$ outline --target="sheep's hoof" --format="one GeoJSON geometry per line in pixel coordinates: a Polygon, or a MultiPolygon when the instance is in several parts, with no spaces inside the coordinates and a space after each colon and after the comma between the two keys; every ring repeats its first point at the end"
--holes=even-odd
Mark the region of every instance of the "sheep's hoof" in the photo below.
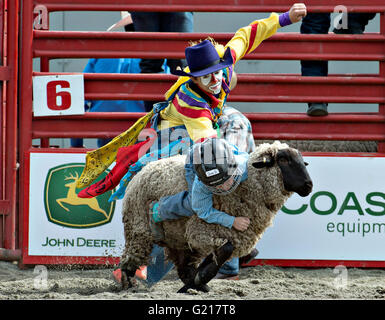
{"type": "Polygon", "coordinates": [[[121,286],[122,290],[126,290],[135,286],[136,285],[136,281],[135,278],[131,277],[128,277],[127,273],[126,271],[122,271],[121,276],[121,286]]]}
{"type": "Polygon", "coordinates": [[[178,291],[177,293],[187,293],[189,289],[191,289],[206,293],[210,291],[210,289],[207,284],[198,285],[192,284],[187,284],[179,290],[178,291]]]}

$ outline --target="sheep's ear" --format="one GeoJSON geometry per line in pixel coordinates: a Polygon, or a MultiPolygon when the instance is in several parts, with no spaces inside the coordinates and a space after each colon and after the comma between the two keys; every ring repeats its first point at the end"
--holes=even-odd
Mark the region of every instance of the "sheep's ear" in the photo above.
{"type": "Polygon", "coordinates": [[[265,155],[262,159],[256,162],[252,163],[253,166],[258,169],[268,167],[270,167],[274,165],[274,159],[269,157],[265,157],[265,155]]]}

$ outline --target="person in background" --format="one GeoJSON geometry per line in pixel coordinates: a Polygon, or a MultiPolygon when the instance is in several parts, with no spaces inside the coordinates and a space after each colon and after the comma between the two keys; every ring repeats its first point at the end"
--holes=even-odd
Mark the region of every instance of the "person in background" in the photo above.
{"type": "MultiPolygon", "coordinates": [[[[193,32],[193,12],[131,12],[132,19],[135,26],[136,31],[143,32],[193,32]]],[[[164,72],[163,67],[164,59],[142,59],[140,65],[141,73],[157,73],[164,72]]],[[[167,64],[170,70],[172,74],[179,66],[183,69],[186,65],[185,59],[168,59],[167,64]]],[[[158,101],[144,101],[146,111],[152,110],[153,104],[158,101]]]]}
{"type": "MultiPolygon", "coordinates": [[[[140,73],[141,71],[140,66],[141,58],[91,58],[83,71],[85,73],[140,73]]],[[[145,112],[145,105],[143,101],[123,100],[85,100],[85,112],[145,112]]],[[[111,31],[120,27],[124,27],[125,32],[131,32],[136,31],[130,15],[128,12],[121,12],[122,19],[107,29],[111,31]]],[[[79,138],[71,139],[71,147],[80,148],[84,147],[83,143],[83,139],[79,138]]],[[[112,139],[97,139],[97,145],[99,148],[108,143],[112,139]]],[[[168,73],[170,70],[166,64],[167,62],[163,62],[162,71],[168,73]]]]}
{"type": "MultiPolygon", "coordinates": [[[[342,28],[334,28],[333,31],[336,34],[361,34],[363,33],[368,22],[375,17],[375,13],[344,13],[339,24],[342,28]],[[343,28],[343,24],[340,22],[345,20],[347,17],[347,28],[343,28]]],[[[302,21],[300,32],[303,34],[327,34],[331,23],[330,13],[309,13],[302,21]]],[[[301,72],[302,76],[328,76],[328,61],[308,60],[301,60],[301,72]]],[[[311,116],[324,116],[328,115],[328,104],[323,102],[318,102],[314,103],[308,103],[307,115],[311,116]]]]}
{"type": "MultiPolygon", "coordinates": [[[[92,58],[88,62],[83,72],[86,73],[140,73],[139,65],[140,59],[120,58],[99,58],[101,59],[92,58]]],[[[145,112],[143,101],[121,100],[85,100],[85,112],[145,112]]],[[[83,139],[79,138],[71,139],[71,147],[79,148],[83,147],[83,139]]],[[[103,146],[112,139],[97,139],[97,145],[99,148],[103,146]]]]}

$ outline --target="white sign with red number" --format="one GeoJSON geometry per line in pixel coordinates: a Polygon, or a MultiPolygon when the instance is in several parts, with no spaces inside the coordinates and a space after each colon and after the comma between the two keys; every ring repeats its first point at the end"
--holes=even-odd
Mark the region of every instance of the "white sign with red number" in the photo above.
{"type": "Polygon", "coordinates": [[[33,77],[33,108],[34,116],[49,116],[72,115],[80,115],[85,113],[84,108],[84,81],[83,74],[78,74],[74,75],[64,75],[42,76],[37,76],[33,77]]]}

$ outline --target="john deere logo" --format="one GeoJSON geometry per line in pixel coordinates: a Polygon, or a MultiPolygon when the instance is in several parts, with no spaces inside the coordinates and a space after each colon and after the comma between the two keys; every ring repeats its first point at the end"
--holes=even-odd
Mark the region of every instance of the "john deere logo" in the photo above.
{"type": "MultiPolygon", "coordinates": [[[[108,202],[113,190],[107,192],[94,198],[80,198],[76,195],[81,191],[75,187],[84,168],[84,164],[74,163],[54,167],[48,171],[45,184],[44,200],[46,213],[49,221],[56,224],[72,228],[90,228],[109,223],[112,219],[115,207],[115,202],[108,202]]],[[[99,179],[103,179],[107,173],[103,173],[99,179]]]]}

